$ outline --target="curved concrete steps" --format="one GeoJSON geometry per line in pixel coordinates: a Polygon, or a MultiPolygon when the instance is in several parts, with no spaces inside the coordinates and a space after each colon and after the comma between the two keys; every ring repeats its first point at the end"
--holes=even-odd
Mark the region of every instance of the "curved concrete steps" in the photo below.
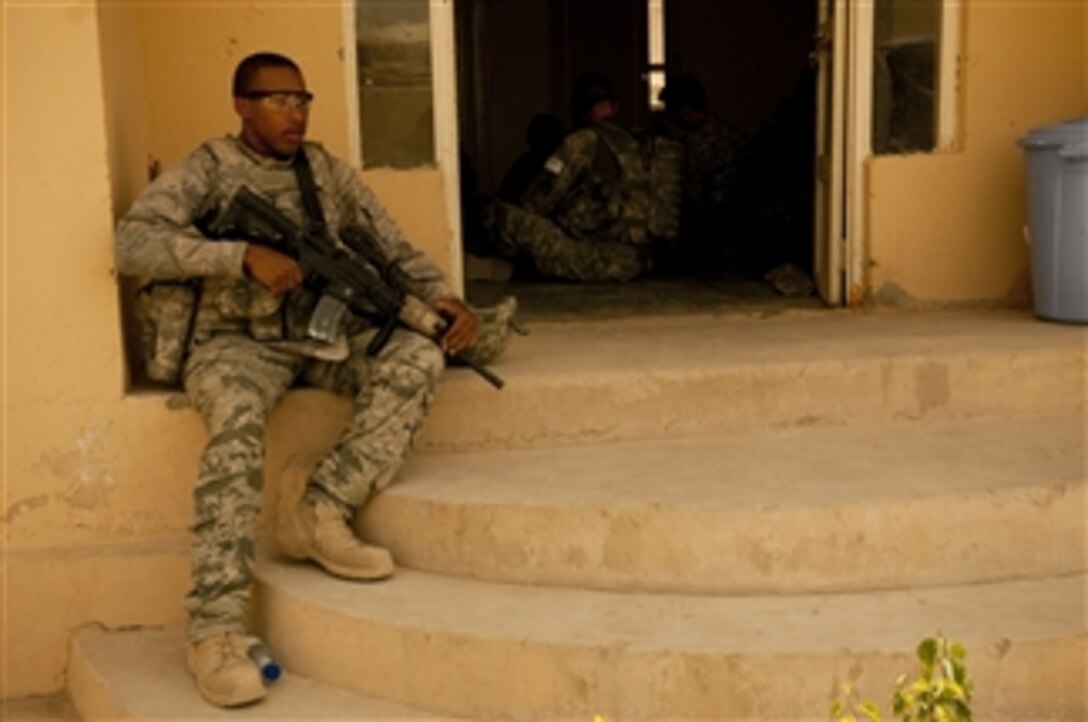
{"type": "Polygon", "coordinates": [[[780,430],[719,437],[618,443],[555,449],[416,454],[402,472],[400,482],[372,501],[358,524],[363,536],[390,547],[401,564],[422,570],[489,580],[589,588],[721,594],[825,592],[934,586],[1074,573],[1085,569],[1085,421],[1081,416],[1064,415],[780,430]]]}
{"type": "Polygon", "coordinates": [[[443,718],[354,692],[313,682],[287,670],[283,677],[272,685],[267,698],[255,705],[233,710],[221,709],[206,703],[200,698],[185,664],[186,642],[180,632],[149,631],[107,632],[90,629],[76,634],[72,641],[69,674],[69,692],[83,720],[265,720],[318,722],[322,720],[361,720],[437,722],[443,718]]]}
{"type": "MultiPolygon", "coordinates": [[[[852,681],[864,697],[885,703],[898,673],[913,671],[915,644],[938,629],[967,645],[979,722],[1088,720],[1086,658],[1085,329],[1034,322],[1023,312],[878,314],[830,312],[755,318],[740,315],[536,325],[496,367],[509,384],[497,393],[464,369],[448,372],[416,453],[393,486],[359,520],[365,534],[392,547],[402,568],[389,582],[370,585],[333,580],[312,566],[261,557],[255,621],[290,674],[265,703],[243,711],[220,711],[201,702],[185,668],[181,635],[155,632],[81,633],[73,644],[68,688],[86,719],[433,719],[435,715],[527,720],[731,720],[823,720],[841,681],[852,681]]],[[[269,469],[274,477],[310,467],[345,419],[349,403],[312,391],[291,393],[269,424],[269,469]]]]}
{"type": "Polygon", "coordinates": [[[851,679],[864,695],[884,702],[899,672],[913,672],[913,650],[919,640],[938,629],[968,646],[968,666],[980,691],[974,711],[980,719],[1083,719],[1085,698],[1085,577],[1081,575],[960,587],[834,595],[722,597],[599,592],[480,582],[403,570],[389,582],[367,585],[334,580],[312,566],[264,559],[260,567],[259,620],[286,667],[328,683],[459,716],[588,719],[597,712],[615,719],[823,719],[838,684],[851,679]]]}

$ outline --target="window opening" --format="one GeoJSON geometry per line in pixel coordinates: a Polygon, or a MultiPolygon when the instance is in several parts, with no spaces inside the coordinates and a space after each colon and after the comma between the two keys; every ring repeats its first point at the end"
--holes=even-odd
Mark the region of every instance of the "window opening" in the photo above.
{"type": "Polygon", "coordinates": [[[650,109],[655,111],[664,109],[664,105],[659,99],[660,91],[665,87],[667,70],[665,54],[665,29],[664,8],[665,0],[647,0],[648,24],[648,31],[647,86],[649,95],[648,102],[650,109]]]}
{"type": "Polygon", "coordinates": [[[365,168],[386,167],[402,169],[436,165],[429,0],[357,0],[355,6],[356,56],[362,164],[365,168]]]}
{"type": "Polygon", "coordinates": [[[928,152],[951,142],[951,111],[954,104],[955,46],[955,13],[958,3],[951,0],[874,0],[874,34],[872,143],[874,152],[880,154],[928,152]]]}

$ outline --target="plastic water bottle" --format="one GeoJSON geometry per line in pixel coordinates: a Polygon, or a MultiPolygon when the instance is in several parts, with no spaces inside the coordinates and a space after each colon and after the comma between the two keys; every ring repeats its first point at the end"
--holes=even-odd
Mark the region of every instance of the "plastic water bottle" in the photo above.
{"type": "Polygon", "coordinates": [[[260,638],[252,636],[248,638],[249,645],[248,654],[266,681],[271,682],[275,681],[282,675],[282,669],[273,657],[269,648],[260,638]]]}

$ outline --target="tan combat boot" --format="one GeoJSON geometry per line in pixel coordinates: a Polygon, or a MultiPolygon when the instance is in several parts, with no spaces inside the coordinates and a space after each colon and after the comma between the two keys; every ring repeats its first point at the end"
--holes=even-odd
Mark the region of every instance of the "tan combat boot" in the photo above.
{"type": "Polygon", "coordinates": [[[220,707],[236,707],[259,701],[267,694],[259,671],[248,655],[248,642],[244,635],[225,633],[191,643],[188,658],[188,666],[195,679],[200,694],[208,701],[220,707]]]}
{"type": "Polygon", "coordinates": [[[353,580],[379,580],[392,576],[395,568],[391,554],[386,549],[365,543],[354,535],[342,513],[333,504],[321,502],[314,503],[304,498],[290,507],[280,517],[276,534],[276,541],[281,551],[293,559],[314,561],[332,575],[353,580]]]}

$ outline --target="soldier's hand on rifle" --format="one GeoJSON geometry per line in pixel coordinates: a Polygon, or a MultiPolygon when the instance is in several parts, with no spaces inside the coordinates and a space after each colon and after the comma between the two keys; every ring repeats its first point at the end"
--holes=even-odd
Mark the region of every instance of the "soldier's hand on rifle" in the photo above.
{"type": "Polygon", "coordinates": [[[450,322],[450,326],[443,335],[441,341],[441,348],[448,355],[453,356],[474,346],[477,341],[477,322],[475,316],[469,307],[459,299],[451,297],[435,301],[435,309],[450,322]]]}
{"type": "Polygon", "coordinates": [[[303,280],[303,274],[298,263],[290,257],[271,249],[251,243],[247,245],[243,259],[243,267],[251,276],[261,282],[274,294],[281,295],[301,285],[303,280]]]}

